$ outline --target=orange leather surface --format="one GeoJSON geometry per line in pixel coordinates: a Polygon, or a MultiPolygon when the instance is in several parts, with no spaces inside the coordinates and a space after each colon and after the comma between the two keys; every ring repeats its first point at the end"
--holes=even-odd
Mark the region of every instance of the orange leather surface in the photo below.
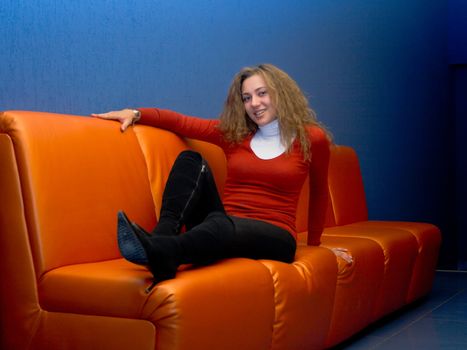
{"type": "Polygon", "coordinates": [[[208,266],[180,272],[175,279],[162,282],[156,286],[146,304],[141,318],[153,320],[157,328],[157,348],[175,350],[188,349],[193,350],[216,349],[236,350],[238,349],[265,350],[270,348],[275,309],[273,305],[274,285],[268,270],[258,261],[237,258],[227,260],[208,266]]]}
{"type": "MultiPolygon", "coordinates": [[[[66,349],[72,350],[95,349],[127,350],[131,349],[154,350],[157,338],[155,334],[155,329],[153,323],[143,320],[139,320],[123,318],[116,318],[104,317],[97,315],[90,316],[67,313],[59,313],[43,312],[43,316],[40,323],[36,329],[36,333],[30,348],[27,349],[41,350],[61,350],[66,349]]],[[[11,349],[25,349],[27,348],[8,348],[11,349]]]]}
{"type": "MultiPolygon", "coordinates": [[[[2,199],[0,214],[0,273],[4,281],[0,287],[0,348],[11,349],[130,349],[307,349],[335,345],[375,320],[428,293],[431,288],[441,236],[434,225],[420,223],[368,221],[364,190],[357,157],[351,147],[337,146],[332,147],[329,174],[330,197],[322,248],[299,245],[294,264],[262,260],[230,259],[208,266],[195,268],[185,265],[177,274],[177,278],[160,283],[147,295],[144,290],[150,283],[150,273],[144,268],[121,260],[116,244],[116,211],[121,209],[148,230],[155,224],[164,185],[172,164],[179,152],[189,147],[200,151],[210,164],[221,194],[225,178],[225,159],[221,150],[215,146],[194,140],[185,140],[165,131],[142,126],[132,127],[122,134],[117,123],[90,118],[43,113],[11,111],[0,114],[0,192],[2,199]],[[330,248],[346,248],[354,261],[349,263],[334,255],[330,248]]],[[[308,181],[305,182],[297,214],[297,229],[307,231],[308,181]]],[[[306,231],[298,235],[300,243],[308,241],[306,231]]]]}
{"type": "Polygon", "coordinates": [[[395,228],[379,228],[363,227],[353,224],[331,227],[324,229],[323,236],[357,237],[370,239],[378,243],[381,247],[383,251],[385,259],[384,272],[383,279],[373,313],[373,319],[375,320],[396,310],[405,304],[409,286],[411,280],[413,268],[418,251],[417,241],[413,235],[406,231],[395,228]]]}
{"type": "Polygon", "coordinates": [[[392,221],[366,221],[353,224],[359,227],[364,227],[377,229],[382,228],[395,228],[399,230],[403,230],[411,233],[416,238],[418,246],[418,253],[416,257],[406,301],[408,303],[412,302],[417,299],[426,295],[431,290],[435,273],[441,241],[441,232],[436,226],[427,223],[392,221]]]}
{"type": "Polygon", "coordinates": [[[180,152],[187,149],[192,149],[201,153],[208,163],[214,175],[219,192],[222,196],[226,175],[226,166],[224,153],[219,147],[197,140],[183,139],[172,133],[164,130],[138,125],[133,128],[145,158],[152,195],[157,214],[159,216],[163,192],[168,175],[175,160],[180,152]]]}
{"type": "Polygon", "coordinates": [[[201,349],[208,344],[215,348],[236,349],[240,348],[255,349],[267,349],[270,342],[274,311],[272,307],[273,285],[267,269],[257,261],[245,259],[233,259],[220,262],[210,266],[197,269],[189,269],[179,272],[176,279],[165,281],[157,285],[149,295],[144,290],[149,286],[151,274],[144,268],[118,259],[103,262],[66,266],[48,272],[40,282],[39,291],[42,306],[45,310],[64,313],[140,319],[147,319],[155,325],[158,336],[158,343],[164,343],[164,349],[201,349]],[[249,337],[232,340],[229,346],[218,343],[227,337],[234,337],[237,332],[249,337]],[[239,324],[233,320],[243,320],[239,324]],[[222,337],[212,336],[221,333],[222,337]]]}
{"type": "Polygon", "coordinates": [[[325,346],[329,347],[333,346],[346,339],[371,323],[373,311],[376,305],[377,299],[383,280],[385,265],[383,250],[379,244],[372,240],[364,238],[345,237],[322,235],[322,246],[330,249],[335,248],[344,248],[348,250],[348,254],[352,257],[352,263],[347,262],[341,258],[337,258],[338,264],[337,283],[331,324],[325,346]]]}
{"type": "Polygon", "coordinates": [[[150,275],[144,267],[132,264],[122,259],[114,259],[93,263],[68,265],[46,272],[39,282],[38,287],[42,308],[47,311],[116,317],[139,318],[148,296],[143,290],[150,285],[150,275]]]}
{"type": "Polygon", "coordinates": [[[330,200],[332,204],[332,216],[336,225],[343,225],[360,221],[364,221],[368,219],[367,209],[364,189],[357,155],[353,149],[347,146],[335,146],[331,148],[331,154],[329,166],[328,181],[330,200]]]}
{"type": "Polygon", "coordinates": [[[330,324],[336,286],[337,267],[334,254],[327,249],[313,246],[298,246],[294,264],[288,264],[267,260],[261,261],[269,270],[274,282],[275,319],[273,330],[273,340],[271,349],[320,349],[324,347],[327,332],[330,324]]]}
{"type": "MultiPolygon", "coordinates": [[[[186,142],[174,134],[164,130],[138,125],[133,128],[145,159],[146,163],[146,168],[148,175],[154,205],[158,218],[159,216],[164,188],[171,168],[176,158],[181,151],[188,149],[186,142]]],[[[148,229],[152,228],[145,227],[148,229]]]]}
{"type": "Polygon", "coordinates": [[[2,279],[0,286],[0,349],[26,349],[32,340],[32,330],[36,328],[41,316],[41,312],[38,302],[36,279],[25,219],[23,214],[24,204],[21,198],[21,189],[12,140],[5,134],[0,134],[0,166],[1,170],[0,179],[1,208],[0,213],[0,275],[2,279]]]}
{"type": "MultiPolygon", "coordinates": [[[[328,180],[329,198],[325,221],[325,227],[339,226],[359,221],[364,221],[368,219],[367,208],[362,178],[361,176],[358,158],[354,150],[347,146],[332,145],[330,149],[330,157],[328,175],[328,180]]],[[[304,184],[299,199],[297,210],[296,228],[298,233],[304,233],[307,229],[308,221],[309,183],[308,178],[304,184]]],[[[303,237],[298,239],[303,241],[303,237]]]]}
{"type": "Polygon", "coordinates": [[[121,134],[117,123],[91,118],[27,112],[7,112],[6,117],[9,121],[8,134],[13,138],[25,205],[26,220],[31,241],[34,264],[38,276],[51,269],[65,265],[110,259],[119,257],[115,236],[116,228],[116,212],[121,209],[126,211],[130,218],[147,226],[156,223],[144,159],[132,130],[121,134]]]}

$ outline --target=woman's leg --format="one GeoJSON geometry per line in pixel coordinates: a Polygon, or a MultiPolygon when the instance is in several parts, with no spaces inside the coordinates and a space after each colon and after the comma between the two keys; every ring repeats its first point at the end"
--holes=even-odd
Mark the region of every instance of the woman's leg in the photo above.
{"type": "Polygon", "coordinates": [[[270,259],[290,263],[294,261],[296,249],[296,240],[288,231],[267,222],[252,219],[229,216],[220,212],[213,212],[207,216],[204,222],[183,234],[172,239],[178,241],[181,247],[182,263],[207,264],[223,258],[240,257],[255,259],[270,259]]]}
{"type": "MultiPolygon", "coordinates": [[[[182,151],[174,163],[168,178],[163,195],[159,222],[152,232],[154,237],[163,236],[174,236],[180,233],[181,228],[185,225],[188,230],[202,223],[211,212],[217,212],[224,213],[224,209],[208,164],[199,153],[192,151],[182,151]]],[[[131,262],[144,265],[148,265],[148,257],[134,231],[141,233],[145,231],[135,224],[131,223],[123,212],[118,213],[118,243],[122,256],[131,262]]]]}
{"type": "Polygon", "coordinates": [[[193,227],[181,235],[173,237],[172,238],[178,242],[181,248],[181,263],[200,264],[210,264],[220,259],[230,257],[231,255],[231,247],[232,243],[235,239],[235,227],[231,218],[223,212],[210,212],[202,223],[193,227]]]}
{"type": "Polygon", "coordinates": [[[230,244],[233,240],[234,232],[234,226],[232,220],[222,212],[212,212],[207,215],[203,222],[182,234],[169,236],[165,235],[150,235],[140,230],[135,230],[135,235],[139,239],[147,257],[147,267],[152,273],[156,282],[176,277],[175,276],[177,269],[181,264],[208,264],[220,259],[230,256],[230,244]]]}
{"type": "Polygon", "coordinates": [[[181,228],[185,225],[188,230],[202,222],[210,212],[217,211],[224,212],[224,208],[217,190],[213,176],[207,162],[203,159],[199,153],[192,151],[183,151],[177,158],[170,172],[164,191],[162,199],[162,204],[158,223],[152,233],[160,235],[176,235],[180,233],[181,228]]]}
{"type": "Polygon", "coordinates": [[[243,257],[257,259],[270,259],[288,262],[293,261],[296,247],[295,239],[286,231],[269,223],[256,220],[227,216],[225,212],[209,167],[198,152],[184,151],[178,157],[171,171],[164,191],[160,219],[151,236],[142,229],[128,220],[124,213],[119,213],[118,235],[120,251],[127,260],[148,266],[157,281],[173,278],[179,265],[183,263],[206,264],[226,257],[243,257]],[[187,232],[178,236],[183,225],[187,226],[187,232]]]}
{"type": "Polygon", "coordinates": [[[267,259],[280,261],[290,263],[294,261],[296,246],[296,239],[286,230],[269,223],[263,221],[246,218],[241,218],[233,216],[231,218],[233,222],[235,230],[235,234],[231,243],[231,255],[234,256],[255,259],[267,259]]]}
{"type": "Polygon", "coordinates": [[[254,259],[270,259],[289,263],[294,260],[296,246],[296,242],[292,235],[285,230],[276,226],[262,221],[228,216],[223,212],[211,212],[201,223],[183,234],[170,236],[162,235],[149,235],[135,224],[131,225],[135,238],[137,239],[147,261],[146,265],[153,274],[155,283],[175,277],[178,266],[183,263],[202,264],[208,264],[220,259],[234,257],[242,257],[254,259]]]}
{"type": "Polygon", "coordinates": [[[207,264],[223,258],[240,257],[255,259],[269,259],[289,263],[294,261],[296,246],[296,240],[288,231],[266,222],[252,219],[229,216],[222,212],[211,212],[203,222],[190,230],[178,236],[170,237],[179,244],[180,263],[207,264]]]}

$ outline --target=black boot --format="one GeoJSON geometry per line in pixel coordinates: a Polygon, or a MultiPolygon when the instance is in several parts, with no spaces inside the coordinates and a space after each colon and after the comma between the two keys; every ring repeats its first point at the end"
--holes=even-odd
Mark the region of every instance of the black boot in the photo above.
{"type": "Polygon", "coordinates": [[[120,252],[125,259],[133,263],[141,265],[148,265],[148,258],[146,252],[143,247],[135,232],[135,228],[134,227],[126,215],[123,211],[119,211],[117,215],[118,219],[117,228],[117,240],[120,252]]]}
{"type": "Polygon", "coordinates": [[[118,242],[121,254],[127,260],[133,263],[147,266],[154,276],[155,282],[159,282],[168,279],[174,278],[181,259],[181,249],[177,237],[151,235],[142,228],[128,219],[124,212],[120,211],[118,214],[118,242]]]}
{"type": "Polygon", "coordinates": [[[204,160],[199,153],[192,151],[183,151],[177,158],[171,170],[164,190],[159,221],[156,227],[152,232],[153,234],[170,236],[179,234],[184,225],[189,229],[201,223],[208,214],[213,211],[224,211],[215,183],[208,165],[204,160]]]}
{"type": "Polygon", "coordinates": [[[143,232],[135,230],[135,234],[140,241],[146,253],[148,261],[147,267],[150,270],[154,277],[154,282],[160,282],[169,279],[175,278],[177,270],[180,265],[182,257],[181,248],[177,239],[177,237],[169,236],[157,236],[153,235],[151,236],[143,232]]]}

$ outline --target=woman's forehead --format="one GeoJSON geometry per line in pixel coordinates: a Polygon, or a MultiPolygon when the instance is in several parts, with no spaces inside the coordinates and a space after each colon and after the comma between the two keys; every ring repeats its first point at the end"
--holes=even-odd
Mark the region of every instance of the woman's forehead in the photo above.
{"type": "Polygon", "coordinates": [[[242,93],[252,93],[261,88],[266,87],[267,87],[267,85],[263,77],[259,74],[255,74],[243,81],[242,88],[242,93]]]}

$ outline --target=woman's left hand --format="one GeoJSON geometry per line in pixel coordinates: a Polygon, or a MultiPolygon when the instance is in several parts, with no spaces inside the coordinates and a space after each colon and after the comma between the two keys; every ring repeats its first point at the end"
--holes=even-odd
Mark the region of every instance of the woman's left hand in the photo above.
{"type": "Polygon", "coordinates": [[[108,120],[116,120],[120,122],[121,123],[121,127],[120,128],[123,133],[128,127],[136,122],[138,118],[135,114],[134,110],[130,109],[122,109],[124,110],[116,111],[112,111],[104,113],[94,113],[90,116],[95,117],[108,120]]]}

